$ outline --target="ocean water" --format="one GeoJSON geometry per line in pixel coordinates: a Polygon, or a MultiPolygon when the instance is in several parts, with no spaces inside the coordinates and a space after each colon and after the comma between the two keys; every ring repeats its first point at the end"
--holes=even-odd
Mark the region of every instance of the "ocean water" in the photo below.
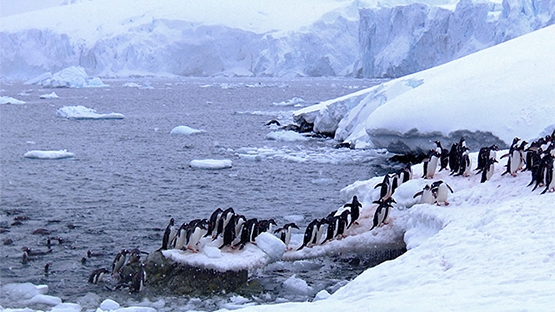
{"type": "MultiPolygon", "coordinates": [[[[209,310],[227,306],[233,293],[204,298],[185,298],[161,292],[132,295],[123,291],[113,291],[86,282],[90,273],[96,268],[109,267],[118,250],[137,248],[149,252],[160,246],[164,228],[172,216],[178,224],[197,218],[208,218],[214,209],[231,207],[248,218],[275,219],[278,225],[295,221],[302,231],[313,218],[321,218],[350,199],[340,198],[339,190],[351,183],[385,173],[390,169],[384,151],[335,149],[336,142],[328,138],[311,138],[306,141],[279,141],[266,139],[267,134],[278,129],[265,123],[273,119],[291,123],[291,111],[375,85],[378,81],[347,79],[295,79],[287,80],[266,78],[172,79],[141,79],[105,80],[108,88],[52,89],[2,82],[0,95],[13,97],[28,103],[19,105],[0,105],[1,220],[0,275],[2,284],[25,282],[49,285],[50,294],[71,302],[83,302],[84,308],[94,308],[94,299],[86,299],[88,293],[130,304],[144,300],[161,301],[162,307],[184,307],[209,310]],[[102,113],[121,113],[126,117],[121,120],[71,120],[57,116],[56,112],[60,107],[82,105],[102,113]],[[24,159],[24,153],[31,150],[62,150],[76,153],[74,158],[55,160],[24,159]],[[233,168],[220,170],[190,169],[189,162],[195,159],[232,159],[233,168]],[[59,237],[63,241],[52,240],[52,252],[26,263],[22,262],[22,246],[45,252],[48,237],[59,237]],[[194,135],[171,135],[170,131],[180,124],[205,131],[194,135]],[[276,105],[296,97],[303,99],[300,107],[276,105]],[[39,99],[39,95],[55,91],[59,99],[39,99]],[[89,249],[96,255],[81,263],[89,249]],[[140,87],[124,86],[129,82],[136,82],[140,87]],[[46,263],[52,264],[47,275],[44,269],[46,263]]],[[[332,292],[366,268],[373,259],[360,259],[352,255],[337,255],[329,258],[277,264],[252,276],[259,279],[264,291],[248,300],[257,303],[312,299],[314,294],[293,294],[283,288],[281,283],[295,273],[316,290],[324,289],[332,292]]]]}

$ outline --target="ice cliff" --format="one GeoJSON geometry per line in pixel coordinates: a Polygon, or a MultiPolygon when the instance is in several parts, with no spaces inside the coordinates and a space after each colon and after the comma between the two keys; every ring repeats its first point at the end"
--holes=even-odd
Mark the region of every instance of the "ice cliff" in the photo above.
{"type": "Polygon", "coordinates": [[[167,75],[192,76],[333,76],[398,77],[438,65],[554,23],[555,19],[555,0],[461,0],[423,0],[418,3],[410,0],[366,1],[337,0],[281,1],[174,1],[123,1],[94,0],[75,3],[3,18],[0,22],[0,59],[2,77],[26,79],[48,72],[56,72],[71,66],[81,66],[92,76],[167,75]]]}

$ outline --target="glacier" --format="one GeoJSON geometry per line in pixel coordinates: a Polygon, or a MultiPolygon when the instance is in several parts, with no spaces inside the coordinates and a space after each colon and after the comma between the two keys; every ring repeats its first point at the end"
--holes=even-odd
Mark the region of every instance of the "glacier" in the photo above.
{"type": "Polygon", "coordinates": [[[183,1],[167,0],[154,2],[123,0],[115,3],[107,0],[89,1],[76,1],[56,7],[5,17],[0,20],[0,48],[1,77],[11,79],[27,79],[73,66],[83,67],[89,76],[124,77],[136,75],[179,76],[258,76],[293,77],[303,76],[399,77],[438,65],[555,23],[555,0],[423,0],[418,2],[409,0],[376,1],[372,0],[276,1],[183,1]]]}

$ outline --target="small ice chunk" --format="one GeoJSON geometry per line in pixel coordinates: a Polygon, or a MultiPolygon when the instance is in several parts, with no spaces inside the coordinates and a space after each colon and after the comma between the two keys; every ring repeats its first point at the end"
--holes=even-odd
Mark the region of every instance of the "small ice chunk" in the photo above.
{"type": "Polygon", "coordinates": [[[313,301],[317,301],[326,299],[331,296],[328,291],[327,291],[324,289],[317,293],[313,300],[313,301]]]}
{"type": "Polygon", "coordinates": [[[37,294],[29,300],[29,304],[42,304],[54,306],[61,304],[62,302],[61,298],[53,296],[41,294],[37,294]]]}
{"type": "Polygon", "coordinates": [[[111,299],[106,299],[100,304],[99,308],[104,311],[113,310],[119,309],[120,307],[119,303],[111,299]]]}
{"type": "Polygon", "coordinates": [[[308,138],[297,132],[293,131],[274,131],[276,132],[271,132],[266,135],[266,139],[270,140],[283,141],[289,142],[296,141],[304,141],[308,140],[308,138]]]}
{"type": "Polygon", "coordinates": [[[80,305],[76,303],[61,303],[51,308],[50,312],[80,312],[83,310],[81,306],[82,305],[80,305]]]}
{"type": "MultiPolygon", "coordinates": [[[[39,288],[31,283],[13,283],[11,284],[7,284],[2,287],[2,292],[7,295],[13,300],[22,300],[29,299],[39,294],[43,294],[44,288],[42,287],[39,288]]],[[[46,286],[46,292],[48,289],[46,286]]]]}
{"type": "Polygon", "coordinates": [[[19,100],[16,99],[12,97],[4,96],[0,96],[0,104],[25,104],[26,102],[19,100]]]}
{"type": "Polygon", "coordinates": [[[40,99],[56,99],[60,97],[54,92],[53,92],[49,94],[44,94],[39,96],[40,99]]]}
{"type": "Polygon", "coordinates": [[[23,156],[26,158],[37,159],[59,159],[70,158],[75,156],[75,154],[67,151],[68,150],[49,151],[35,150],[34,150],[26,152],[23,156]]]}
{"type": "Polygon", "coordinates": [[[221,250],[219,248],[210,246],[205,246],[204,248],[204,252],[208,258],[221,258],[222,256],[221,250]]]}
{"type": "Polygon", "coordinates": [[[263,232],[258,235],[255,240],[257,246],[269,256],[270,260],[269,262],[273,262],[281,260],[286,248],[285,244],[281,240],[275,236],[267,232],[263,232]]]}
{"type": "Polygon", "coordinates": [[[313,293],[313,288],[309,286],[308,285],[303,279],[297,278],[295,274],[282,283],[284,287],[292,292],[299,294],[308,295],[312,293],[313,293]]]}
{"type": "Polygon", "coordinates": [[[170,131],[170,134],[174,134],[187,135],[196,134],[206,132],[203,130],[193,129],[193,128],[186,126],[182,125],[174,128],[170,131]]]}
{"type": "Polygon", "coordinates": [[[232,166],[232,161],[228,159],[219,160],[213,159],[206,159],[202,160],[192,160],[189,165],[190,167],[198,169],[222,169],[231,168],[232,166]]]}

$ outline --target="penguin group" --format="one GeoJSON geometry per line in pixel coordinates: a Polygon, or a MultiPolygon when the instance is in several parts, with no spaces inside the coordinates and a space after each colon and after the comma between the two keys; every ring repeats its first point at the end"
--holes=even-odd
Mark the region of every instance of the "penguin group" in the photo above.
{"type": "MultiPolygon", "coordinates": [[[[149,254],[136,248],[131,250],[123,249],[117,253],[111,265],[111,270],[107,268],[99,268],[94,270],[90,275],[88,279],[88,283],[96,284],[100,283],[106,275],[110,276],[112,280],[116,283],[113,288],[105,287],[112,290],[127,289],[132,293],[143,291],[147,276],[145,269],[145,265],[141,260],[141,255],[144,254],[148,255],[149,254]]],[[[87,257],[95,256],[88,250],[87,257]]]]}

